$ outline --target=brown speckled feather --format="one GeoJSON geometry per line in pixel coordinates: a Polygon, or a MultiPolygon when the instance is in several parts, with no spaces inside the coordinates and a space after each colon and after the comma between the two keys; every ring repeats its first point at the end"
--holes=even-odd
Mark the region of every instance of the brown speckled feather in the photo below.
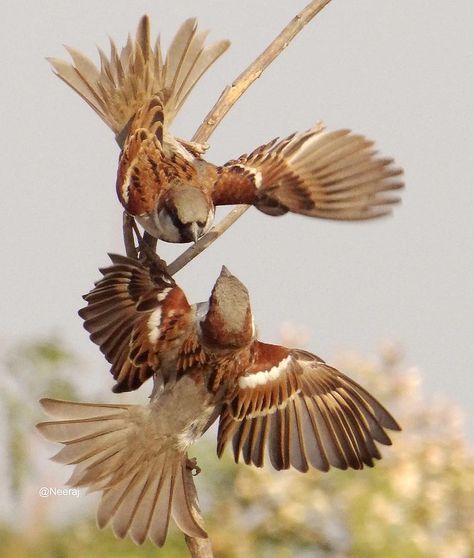
{"type": "Polygon", "coordinates": [[[183,292],[166,272],[161,273],[156,266],[150,271],[135,260],[116,255],[111,255],[113,266],[100,270],[104,277],[95,284],[95,288],[83,298],[89,304],[78,312],[84,320],[84,326],[89,333],[92,341],[97,344],[108,361],[112,364],[111,372],[117,383],[114,387],[114,392],[129,391],[135,389],[160,369],[160,353],[171,350],[180,345],[180,337],[186,334],[190,324],[190,307],[183,292]]]}
{"type": "Polygon", "coordinates": [[[164,112],[161,96],[155,96],[142,107],[131,122],[129,132],[119,159],[116,187],[118,198],[129,214],[137,216],[141,216],[154,211],[160,197],[176,182],[192,182],[196,176],[196,171],[191,163],[178,152],[173,152],[170,156],[165,155],[163,148],[163,124],[164,112]]]}
{"type": "Polygon", "coordinates": [[[140,129],[128,138],[119,161],[116,186],[118,198],[129,214],[134,215],[143,215],[154,210],[156,206],[158,198],[163,187],[166,183],[163,175],[159,168],[162,157],[161,147],[154,136],[140,129]]]}

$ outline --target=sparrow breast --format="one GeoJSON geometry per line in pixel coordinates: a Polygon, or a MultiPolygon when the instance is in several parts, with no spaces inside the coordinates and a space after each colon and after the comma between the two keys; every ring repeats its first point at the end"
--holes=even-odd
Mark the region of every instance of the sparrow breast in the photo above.
{"type": "Polygon", "coordinates": [[[151,400],[151,407],[153,430],[152,436],[162,444],[165,439],[167,445],[183,452],[200,437],[217,416],[216,409],[216,397],[208,391],[204,381],[205,374],[193,374],[192,376],[186,375],[181,377],[176,384],[158,392],[151,400]]]}

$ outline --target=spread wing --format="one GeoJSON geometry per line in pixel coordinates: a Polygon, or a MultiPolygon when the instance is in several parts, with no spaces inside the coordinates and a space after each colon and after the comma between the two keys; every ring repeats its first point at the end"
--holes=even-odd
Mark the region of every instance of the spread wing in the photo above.
{"type": "Polygon", "coordinates": [[[293,467],[304,472],[311,466],[324,471],[330,467],[362,469],[364,465],[373,466],[373,460],[381,457],[375,442],[388,445],[392,443],[385,430],[400,430],[398,424],[383,406],[361,386],[314,355],[300,350],[289,350],[282,347],[255,342],[253,365],[239,377],[235,395],[221,414],[218,437],[218,455],[221,455],[227,442],[232,439],[235,461],[238,462],[241,455],[245,463],[263,467],[265,453],[268,452],[272,465],[278,470],[293,467]]]}
{"type": "Polygon", "coordinates": [[[95,287],[84,297],[88,304],[78,312],[84,320],[84,327],[90,334],[91,340],[98,345],[101,351],[111,365],[111,372],[117,382],[112,391],[118,392],[134,390],[160,369],[160,353],[172,349],[187,330],[191,320],[189,304],[184,294],[164,268],[155,263],[149,268],[137,261],[120,255],[110,255],[113,265],[101,270],[103,278],[95,283],[95,287]]]}
{"type": "Polygon", "coordinates": [[[392,205],[400,201],[394,192],[402,187],[403,183],[395,178],[403,172],[392,165],[393,159],[377,157],[372,142],[361,135],[354,134],[347,130],[325,131],[321,124],[307,131],[280,140],[276,139],[255,149],[250,155],[244,155],[221,168],[212,194],[216,205],[239,203],[253,204],[262,212],[272,215],[282,215],[288,211],[315,217],[338,220],[363,220],[378,217],[389,213],[392,205]]]}

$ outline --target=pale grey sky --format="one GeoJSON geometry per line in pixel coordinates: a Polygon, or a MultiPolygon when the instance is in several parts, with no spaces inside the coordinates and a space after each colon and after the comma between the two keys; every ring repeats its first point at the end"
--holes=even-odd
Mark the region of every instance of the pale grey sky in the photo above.
{"type": "MultiPolygon", "coordinates": [[[[275,219],[250,210],[223,238],[177,277],[192,301],[205,300],[223,263],[249,287],[262,338],[270,342],[277,340],[280,323],[289,320],[307,327],[311,335],[307,347],[329,361],[341,349],[373,354],[384,340],[391,339],[403,345],[407,363],[422,368],[427,391],[448,397],[463,406],[469,417],[469,432],[474,433],[473,378],[473,277],[474,95],[474,5],[471,0],[448,2],[437,0],[335,0],[303,31],[234,108],[212,138],[209,159],[219,164],[279,135],[305,129],[321,118],[330,128],[349,127],[376,140],[382,152],[393,157],[405,168],[407,188],[392,218],[366,224],[340,224],[294,216],[275,219]]],[[[121,251],[121,212],[114,189],[118,150],[111,133],[87,105],[52,74],[45,56],[68,57],[61,44],[69,44],[97,59],[94,44],[106,47],[109,34],[121,45],[143,13],[150,13],[154,33],[160,30],[166,44],[185,17],[198,16],[202,28],[211,29],[211,38],[230,38],[232,46],[193,93],[176,122],[175,131],[182,136],[190,136],[222,90],[261,51],[307,1],[211,0],[190,1],[18,1],[5,4],[0,32],[2,80],[1,188],[3,192],[1,342],[56,333],[97,369],[97,381],[105,386],[113,385],[105,363],[89,340],[76,313],[98,273],[96,268],[107,263],[106,251],[121,251]]],[[[163,254],[172,259],[182,248],[168,245],[163,254]]]]}

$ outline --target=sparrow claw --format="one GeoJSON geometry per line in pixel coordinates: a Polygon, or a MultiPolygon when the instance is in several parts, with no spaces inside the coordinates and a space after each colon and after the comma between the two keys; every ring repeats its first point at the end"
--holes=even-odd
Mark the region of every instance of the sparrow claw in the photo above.
{"type": "Polygon", "coordinates": [[[205,143],[200,143],[189,141],[179,138],[177,138],[180,144],[195,157],[200,158],[209,148],[209,144],[205,143]]]}
{"type": "Polygon", "coordinates": [[[167,269],[167,265],[165,261],[156,253],[156,245],[157,239],[145,232],[143,237],[139,237],[139,259],[146,265],[151,268],[154,265],[158,267],[162,272],[168,273],[167,269]]]}
{"type": "Polygon", "coordinates": [[[186,466],[191,472],[192,476],[196,476],[201,473],[201,469],[197,464],[197,458],[195,457],[193,458],[187,458],[187,461],[186,466]]]}

